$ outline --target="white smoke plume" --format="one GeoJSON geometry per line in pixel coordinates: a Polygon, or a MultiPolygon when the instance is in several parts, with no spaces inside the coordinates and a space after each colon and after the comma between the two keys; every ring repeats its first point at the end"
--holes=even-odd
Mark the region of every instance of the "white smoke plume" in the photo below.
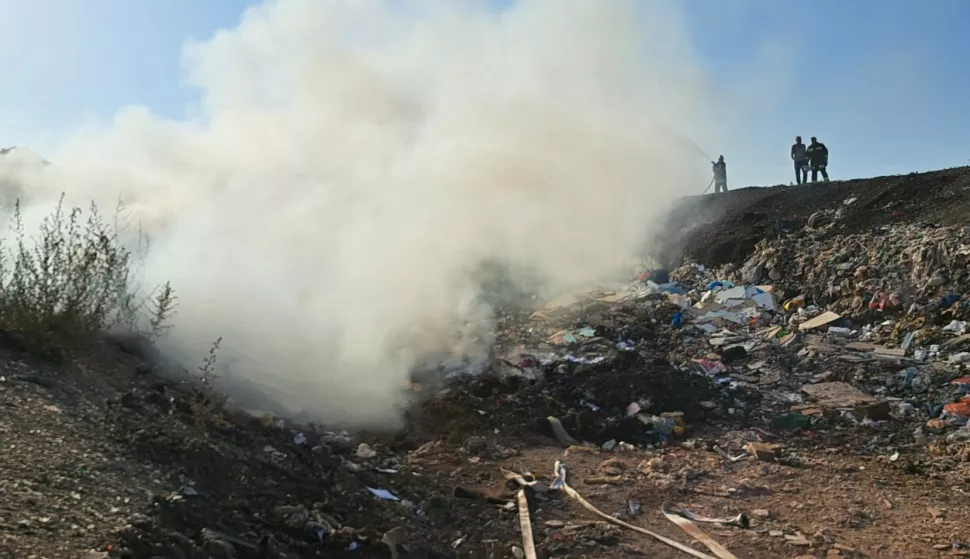
{"type": "Polygon", "coordinates": [[[17,167],[29,216],[45,214],[62,191],[74,203],[112,209],[119,197],[153,239],[144,274],[150,285],[170,279],[181,302],[169,343],[171,352],[197,363],[217,336],[224,337],[222,360],[229,364],[234,379],[258,384],[276,404],[326,420],[368,425],[391,424],[398,415],[410,369],[422,359],[445,353],[477,357],[487,350],[491,310],[482,303],[474,271],[485,260],[494,258],[538,272],[552,291],[590,285],[629,266],[654,218],[677,196],[704,188],[711,168],[669,130],[716,145],[718,131],[708,110],[712,93],[695,61],[676,3],[623,0],[521,0],[499,12],[482,1],[274,0],[247,10],[236,28],[220,31],[207,41],[185,45],[186,78],[201,91],[193,116],[180,121],[164,120],[139,107],[123,109],[109,125],[76,131],[50,158],[51,166],[17,167]]]}

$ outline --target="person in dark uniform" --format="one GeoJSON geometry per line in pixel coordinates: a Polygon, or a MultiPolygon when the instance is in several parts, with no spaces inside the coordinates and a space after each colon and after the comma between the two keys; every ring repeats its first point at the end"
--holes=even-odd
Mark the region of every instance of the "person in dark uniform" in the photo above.
{"type": "Polygon", "coordinates": [[[727,185],[726,168],[726,164],[724,160],[724,156],[720,155],[717,162],[712,162],[714,177],[715,193],[728,191],[727,185]]]}
{"type": "Polygon", "coordinates": [[[791,148],[791,159],[793,160],[796,179],[797,184],[807,183],[808,165],[809,167],[807,149],[800,136],[797,136],[791,148]]]}
{"type": "Polygon", "coordinates": [[[829,182],[829,177],[827,173],[828,151],[826,147],[823,143],[818,142],[816,137],[812,137],[811,142],[807,149],[808,157],[812,173],[812,182],[817,182],[818,173],[821,172],[824,182],[829,182]]]}

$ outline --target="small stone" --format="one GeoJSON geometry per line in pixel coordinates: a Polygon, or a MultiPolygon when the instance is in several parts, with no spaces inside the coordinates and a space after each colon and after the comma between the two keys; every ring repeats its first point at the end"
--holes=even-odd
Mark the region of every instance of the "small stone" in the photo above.
{"type": "Polygon", "coordinates": [[[806,547],[811,545],[811,543],[808,539],[801,535],[786,535],[785,538],[788,544],[802,547],[806,547]]]}
{"type": "Polygon", "coordinates": [[[557,520],[548,520],[544,523],[546,527],[555,528],[561,528],[565,526],[565,523],[561,521],[557,520]]]}
{"type": "Polygon", "coordinates": [[[777,530],[773,530],[769,531],[769,536],[774,537],[780,537],[784,536],[784,532],[777,530]]]}
{"type": "Polygon", "coordinates": [[[932,546],[934,550],[944,550],[949,549],[953,546],[945,544],[937,544],[932,546]]]}
{"type": "Polygon", "coordinates": [[[766,518],[770,516],[770,512],[768,510],[764,509],[756,509],[752,511],[752,516],[763,518],[766,518]]]}

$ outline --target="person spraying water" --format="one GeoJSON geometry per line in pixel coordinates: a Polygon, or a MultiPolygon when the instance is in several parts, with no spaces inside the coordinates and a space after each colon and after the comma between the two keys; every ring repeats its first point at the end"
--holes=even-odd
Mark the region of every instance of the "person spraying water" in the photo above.
{"type": "Polygon", "coordinates": [[[722,156],[721,154],[716,162],[711,161],[714,175],[713,180],[715,188],[715,193],[728,191],[727,185],[726,164],[723,154],[722,156]]]}
{"type": "Polygon", "coordinates": [[[724,156],[720,155],[717,162],[712,161],[709,155],[694,141],[690,138],[676,130],[656,120],[655,124],[681,140],[683,144],[699,155],[710,161],[713,167],[714,176],[711,181],[702,193],[702,195],[707,193],[713,184],[715,187],[715,193],[728,191],[726,173],[726,164],[724,160],[724,156]]]}

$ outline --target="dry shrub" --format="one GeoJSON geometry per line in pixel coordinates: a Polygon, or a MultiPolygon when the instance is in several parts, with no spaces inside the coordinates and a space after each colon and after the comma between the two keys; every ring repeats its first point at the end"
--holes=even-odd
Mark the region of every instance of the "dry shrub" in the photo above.
{"type": "MultiPolygon", "coordinates": [[[[120,236],[123,232],[116,222],[108,226],[93,203],[87,212],[75,207],[65,210],[62,197],[55,210],[43,220],[34,235],[28,236],[24,229],[19,203],[15,206],[12,218],[12,238],[0,245],[0,332],[7,341],[26,351],[54,358],[66,358],[90,345],[100,333],[114,329],[139,331],[153,339],[164,332],[175,307],[176,299],[171,286],[166,284],[146,295],[141,295],[132,280],[137,260],[120,236]]],[[[138,247],[142,246],[143,237],[138,235],[138,247]]]]}

